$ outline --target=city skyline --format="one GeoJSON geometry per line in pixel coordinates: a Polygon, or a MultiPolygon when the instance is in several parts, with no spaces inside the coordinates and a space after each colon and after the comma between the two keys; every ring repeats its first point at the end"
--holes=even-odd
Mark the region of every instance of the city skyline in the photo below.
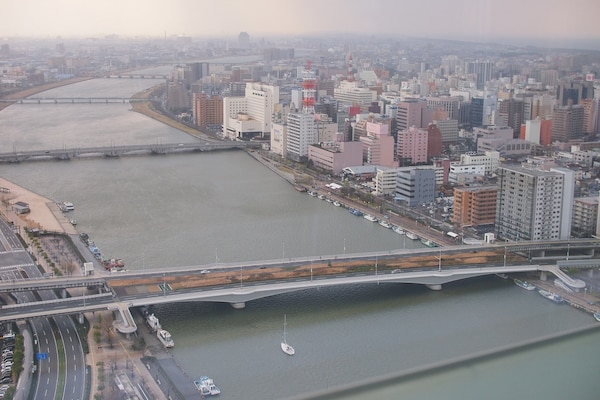
{"type": "Polygon", "coordinates": [[[600,32],[594,17],[600,14],[600,3],[590,0],[573,0],[567,4],[556,1],[531,0],[526,2],[509,0],[500,3],[489,0],[459,0],[452,2],[441,0],[424,0],[414,4],[389,0],[375,0],[367,3],[339,0],[326,1],[306,0],[292,4],[273,0],[224,0],[217,3],[203,0],[175,0],[167,5],[155,0],[143,2],[107,0],[100,2],[82,2],[75,0],[56,0],[52,2],[37,0],[25,0],[18,2],[0,0],[0,38],[4,40],[13,37],[83,37],[112,35],[160,37],[178,35],[198,37],[228,37],[233,40],[241,32],[248,32],[252,42],[271,36],[300,35],[316,35],[350,33],[356,34],[439,38],[480,42],[501,42],[536,45],[546,47],[572,47],[600,49],[600,32]]]}

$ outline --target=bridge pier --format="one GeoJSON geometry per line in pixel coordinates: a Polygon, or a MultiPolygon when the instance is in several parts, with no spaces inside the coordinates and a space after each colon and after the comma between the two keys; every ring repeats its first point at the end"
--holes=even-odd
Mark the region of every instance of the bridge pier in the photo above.
{"type": "Polygon", "coordinates": [[[426,284],[425,286],[431,290],[435,291],[439,291],[442,290],[442,285],[440,284],[426,284]]]}
{"type": "Polygon", "coordinates": [[[547,272],[545,271],[541,271],[540,275],[540,279],[543,281],[546,281],[547,279],[547,272]]]}
{"type": "Polygon", "coordinates": [[[244,302],[239,302],[235,303],[230,303],[233,308],[236,309],[244,309],[246,307],[246,303],[244,302]]]}

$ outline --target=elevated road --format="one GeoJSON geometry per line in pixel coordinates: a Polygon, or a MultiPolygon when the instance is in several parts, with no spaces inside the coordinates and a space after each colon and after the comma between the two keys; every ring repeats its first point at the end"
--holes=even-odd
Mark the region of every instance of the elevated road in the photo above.
{"type": "MultiPolygon", "coordinates": [[[[445,283],[484,275],[539,272],[543,279],[550,273],[574,291],[582,290],[586,284],[582,281],[570,278],[559,267],[597,269],[600,262],[595,256],[596,241],[564,242],[571,259],[553,260],[557,255],[553,252],[547,254],[548,258],[545,263],[531,263],[531,253],[540,259],[550,250],[536,242],[528,246],[524,243],[476,247],[462,246],[405,251],[339,255],[294,259],[182,267],[84,278],[78,277],[40,279],[0,284],[0,291],[9,291],[12,286],[15,292],[55,289],[86,286],[99,288],[99,294],[32,302],[7,306],[0,310],[0,322],[105,309],[119,311],[121,318],[114,326],[122,333],[132,333],[136,328],[128,307],[177,302],[200,301],[225,302],[242,309],[248,301],[295,291],[328,286],[391,283],[409,283],[425,285],[434,290],[440,290],[445,283]]],[[[551,247],[559,252],[563,242],[556,242],[551,247]]]]}

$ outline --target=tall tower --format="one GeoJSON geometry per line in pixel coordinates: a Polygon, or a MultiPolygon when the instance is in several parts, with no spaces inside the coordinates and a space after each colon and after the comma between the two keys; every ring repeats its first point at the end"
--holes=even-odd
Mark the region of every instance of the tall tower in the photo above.
{"type": "Polygon", "coordinates": [[[349,54],[348,64],[347,79],[348,82],[352,82],[354,81],[353,66],[353,61],[352,54],[349,54]]]}
{"type": "Polygon", "coordinates": [[[308,59],[306,68],[303,74],[303,85],[302,83],[303,91],[302,89],[303,97],[303,105],[302,112],[305,114],[314,114],[315,112],[314,106],[315,102],[315,79],[313,71],[311,71],[311,61],[308,59]]]}

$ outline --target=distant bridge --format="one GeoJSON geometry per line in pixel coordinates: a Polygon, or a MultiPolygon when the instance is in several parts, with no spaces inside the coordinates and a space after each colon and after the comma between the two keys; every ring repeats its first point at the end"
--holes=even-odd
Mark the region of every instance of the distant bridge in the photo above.
{"type": "Polygon", "coordinates": [[[0,153],[0,163],[17,163],[27,161],[60,160],[69,160],[78,158],[93,157],[108,157],[108,158],[125,156],[151,154],[162,154],[192,152],[202,152],[254,148],[258,148],[262,144],[255,142],[232,141],[224,142],[203,141],[196,143],[180,143],[137,145],[112,146],[81,148],[67,148],[51,150],[43,150],[25,151],[21,152],[15,151],[8,153],[0,153]]]}
{"type": "Polygon", "coordinates": [[[28,98],[6,99],[0,99],[0,102],[18,104],[97,104],[120,103],[129,103],[150,101],[148,99],[138,98],[114,97],[26,97],[28,98]]]}
{"type": "Polygon", "coordinates": [[[116,79],[168,79],[170,75],[164,74],[124,74],[116,75],[112,74],[114,75],[108,75],[103,78],[116,79]]]}

